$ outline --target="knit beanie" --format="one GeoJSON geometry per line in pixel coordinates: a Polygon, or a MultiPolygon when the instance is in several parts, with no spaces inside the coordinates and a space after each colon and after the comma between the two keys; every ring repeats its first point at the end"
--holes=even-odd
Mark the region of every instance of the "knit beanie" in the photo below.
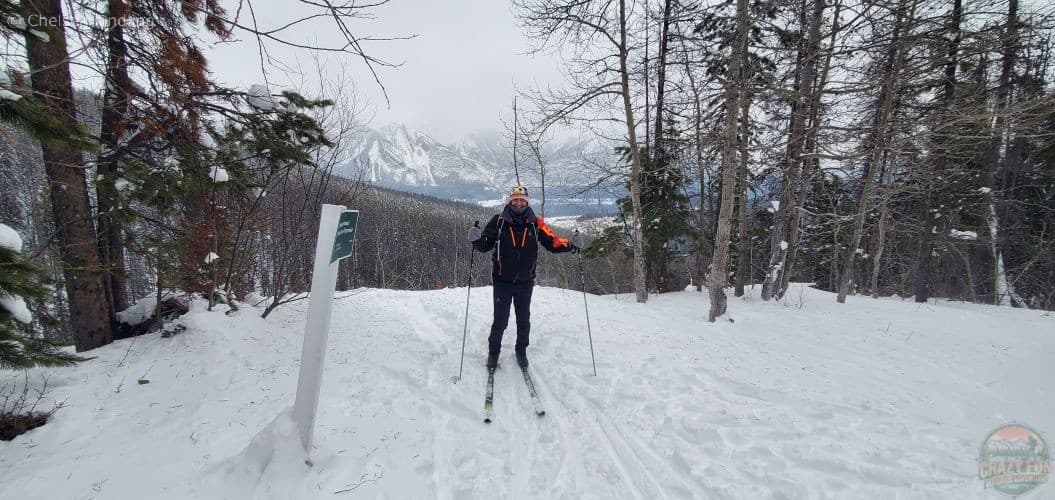
{"type": "Polygon", "coordinates": [[[530,204],[530,200],[528,196],[527,189],[522,186],[514,186],[511,190],[506,200],[507,204],[516,199],[522,199],[530,204]]]}

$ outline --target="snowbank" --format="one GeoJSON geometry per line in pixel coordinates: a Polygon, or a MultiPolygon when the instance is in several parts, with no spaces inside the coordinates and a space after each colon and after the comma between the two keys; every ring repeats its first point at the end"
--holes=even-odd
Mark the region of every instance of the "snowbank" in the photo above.
{"type": "MultiPolygon", "coordinates": [[[[547,417],[535,417],[522,379],[514,368],[512,324],[495,381],[495,423],[482,424],[485,346],[491,312],[491,289],[472,289],[464,378],[457,383],[466,289],[423,292],[363,290],[336,298],[311,465],[304,464],[288,413],[294,397],[306,301],[283,306],[265,320],[249,306],[229,316],[196,303],[182,321],[189,330],[168,340],[152,335],[124,340],[92,352],[97,358],[73,368],[32,371],[31,380],[50,373],[51,399],[67,402],[49,424],[0,445],[0,498],[306,498],[765,498],[914,499],[987,497],[977,470],[980,444],[995,427],[1011,422],[1025,423],[1051,439],[1055,424],[1051,360],[1055,355],[1055,318],[1049,313],[947,302],[919,304],[900,300],[851,297],[842,306],[828,293],[794,285],[783,302],[729,299],[735,322],[706,323],[707,293],[683,292],[654,296],[644,305],[627,296],[588,297],[599,376],[592,375],[581,292],[536,288],[530,358],[547,417]]],[[[1032,498],[1053,498],[1055,485],[1041,485],[1032,498]]],[[[20,379],[21,373],[2,372],[0,384],[20,379]]]]}

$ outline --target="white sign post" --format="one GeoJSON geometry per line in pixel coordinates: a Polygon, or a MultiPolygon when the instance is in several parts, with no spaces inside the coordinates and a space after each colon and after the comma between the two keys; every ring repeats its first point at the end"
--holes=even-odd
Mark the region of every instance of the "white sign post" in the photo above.
{"type": "Polygon", "coordinates": [[[305,451],[311,453],[314,426],[320,390],[325,351],[330,324],[339,260],[351,254],[359,211],[349,211],[343,206],[323,204],[322,207],[309,303],[297,390],[293,414],[305,451]]]}

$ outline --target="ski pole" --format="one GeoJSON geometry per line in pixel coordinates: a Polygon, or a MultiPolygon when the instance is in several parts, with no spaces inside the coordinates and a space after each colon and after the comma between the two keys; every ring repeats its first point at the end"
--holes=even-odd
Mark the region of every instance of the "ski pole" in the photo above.
{"type": "MultiPolygon", "coordinates": [[[[589,343],[594,374],[595,377],[597,374],[592,338],[592,331],[590,325],[588,307],[586,293],[586,283],[584,270],[582,262],[581,248],[577,253],[584,299],[584,305],[589,339],[589,343]]],[[[576,234],[579,232],[576,229],[576,234]]]]}
{"type": "MultiPolygon", "coordinates": [[[[470,261],[468,277],[467,292],[467,297],[465,315],[465,322],[463,330],[463,340],[461,354],[461,358],[459,370],[459,374],[455,381],[461,380],[464,362],[464,355],[466,342],[467,328],[469,309],[469,298],[471,294],[471,287],[473,263],[475,252],[474,244],[470,241],[470,261]]],[[[479,227],[479,220],[474,221],[474,227],[479,227]]]]}

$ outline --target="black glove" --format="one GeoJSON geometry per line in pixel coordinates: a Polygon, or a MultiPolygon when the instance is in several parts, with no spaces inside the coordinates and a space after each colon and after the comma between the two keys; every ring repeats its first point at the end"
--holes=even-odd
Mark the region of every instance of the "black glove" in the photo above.
{"type": "Polygon", "coordinates": [[[469,229],[467,236],[467,241],[474,242],[480,239],[482,235],[482,229],[476,226],[474,226],[469,229]]]}

